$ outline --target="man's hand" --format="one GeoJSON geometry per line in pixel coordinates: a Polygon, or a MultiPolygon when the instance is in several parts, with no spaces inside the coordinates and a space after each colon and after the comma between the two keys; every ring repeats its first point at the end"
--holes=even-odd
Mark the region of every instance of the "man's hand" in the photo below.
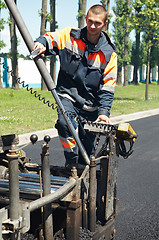
{"type": "Polygon", "coordinates": [[[46,50],[46,47],[42,44],[38,42],[35,42],[33,49],[33,50],[32,54],[35,50],[40,50],[35,54],[40,55],[43,57],[46,56],[44,54],[46,50]]]}
{"type": "Polygon", "coordinates": [[[100,122],[103,121],[107,123],[111,123],[110,119],[105,115],[99,115],[97,119],[96,118],[96,122],[100,122]]]}

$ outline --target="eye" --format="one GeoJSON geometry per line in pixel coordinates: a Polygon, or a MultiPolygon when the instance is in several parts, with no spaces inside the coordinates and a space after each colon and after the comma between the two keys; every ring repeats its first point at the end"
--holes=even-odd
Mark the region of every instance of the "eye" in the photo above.
{"type": "Polygon", "coordinates": [[[95,22],[96,27],[97,26],[100,26],[101,23],[99,22],[95,22]]]}
{"type": "Polygon", "coordinates": [[[89,22],[92,26],[93,22],[92,19],[91,21],[90,19],[89,22]]]}

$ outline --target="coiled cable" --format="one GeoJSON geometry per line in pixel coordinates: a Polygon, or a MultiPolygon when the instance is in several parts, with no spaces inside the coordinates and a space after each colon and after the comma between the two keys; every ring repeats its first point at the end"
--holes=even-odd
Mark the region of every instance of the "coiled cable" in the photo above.
{"type": "Polygon", "coordinates": [[[38,100],[43,102],[43,104],[47,104],[47,106],[52,108],[53,110],[57,109],[57,105],[56,107],[54,103],[50,103],[50,101],[48,100],[46,100],[46,98],[41,96],[41,94],[40,94],[35,90],[33,88],[29,87],[29,84],[25,84],[25,81],[21,81],[21,78],[16,76],[16,74],[14,74],[13,70],[10,70],[8,66],[6,66],[5,62],[2,62],[2,64],[0,60],[0,65],[2,65],[4,69],[6,69],[8,74],[9,74],[13,77],[14,77],[18,84],[21,84],[23,88],[27,88],[25,89],[32,94],[32,96],[33,94],[35,98],[38,98],[38,100]]]}

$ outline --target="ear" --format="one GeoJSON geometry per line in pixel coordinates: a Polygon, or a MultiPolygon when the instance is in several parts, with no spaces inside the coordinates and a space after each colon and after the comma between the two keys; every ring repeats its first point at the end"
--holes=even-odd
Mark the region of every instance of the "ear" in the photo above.
{"type": "Polygon", "coordinates": [[[106,20],[104,24],[104,28],[108,23],[108,20],[106,20]]]}

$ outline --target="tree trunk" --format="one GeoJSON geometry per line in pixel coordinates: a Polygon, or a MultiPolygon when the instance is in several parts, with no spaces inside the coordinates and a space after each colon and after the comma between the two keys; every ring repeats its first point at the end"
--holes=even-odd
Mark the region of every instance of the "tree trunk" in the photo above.
{"type": "Polygon", "coordinates": [[[133,83],[137,85],[138,83],[138,69],[140,64],[139,61],[139,54],[140,40],[140,32],[136,32],[136,47],[135,52],[136,60],[134,64],[133,80],[133,83]]]}
{"type": "MultiPolygon", "coordinates": [[[[128,19],[127,19],[125,28],[125,32],[124,45],[124,51],[125,59],[129,58],[128,57],[128,41],[129,37],[128,24],[128,19]]],[[[124,67],[124,86],[127,86],[128,84],[128,67],[127,60],[125,60],[123,65],[124,67]]],[[[128,8],[130,4],[130,0],[127,0],[127,8],[128,8]]]]}
{"type": "MultiPolygon", "coordinates": [[[[10,23],[9,27],[10,25],[10,33],[11,49],[11,62],[13,74],[12,75],[12,88],[17,89],[19,89],[19,85],[17,80],[18,78],[18,58],[17,54],[18,56],[17,49],[17,42],[16,29],[15,22],[11,14],[10,15],[10,19],[11,19],[10,23]]],[[[14,1],[16,5],[16,0],[14,0],[14,1]]]]}
{"type": "Polygon", "coordinates": [[[157,84],[159,85],[159,55],[158,58],[158,80],[157,84]]]}
{"type": "Polygon", "coordinates": [[[79,0],[79,4],[78,15],[78,26],[79,28],[83,28],[85,24],[85,20],[86,10],[86,6],[87,0],[79,0]]]}
{"type": "Polygon", "coordinates": [[[121,67],[119,66],[118,65],[117,78],[117,83],[118,85],[122,85],[122,65],[121,67]]]}
{"type": "Polygon", "coordinates": [[[0,89],[4,88],[2,86],[2,82],[1,69],[1,65],[2,61],[1,63],[2,59],[0,57],[0,89]]]}
{"type": "MultiPolygon", "coordinates": [[[[42,0],[42,6],[41,19],[41,23],[40,34],[41,36],[45,34],[46,32],[47,15],[47,0],[42,0]]],[[[47,90],[46,84],[45,83],[42,77],[41,80],[41,90],[47,90]]],[[[44,62],[46,63],[46,61],[44,58],[44,62]]]]}
{"type": "Polygon", "coordinates": [[[108,32],[109,26],[109,17],[110,13],[109,15],[110,9],[110,0],[102,0],[101,3],[107,11],[107,15],[108,23],[104,28],[103,31],[108,32]]]}
{"type": "MultiPolygon", "coordinates": [[[[50,11],[52,18],[51,22],[50,23],[50,31],[53,32],[55,31],[56,27],[56,23],[55,12],[55,8],[56,0],[50,0],[50,11]]],[[[55,83],[55,78],[56,62],[56,57],[54,54],[52,57],[51,55],[50,62],[50,74],[52,78],[54,81],[55,83]]]]}
{"type": "Polygon", "coordinates": [[[150,60],[151,46],[150,42],[149,40],[148,49],[147,62],[146,77],[146,87],[145,96],[145,100],[148,100],[148,89],[150,78],[150,60]]]}

